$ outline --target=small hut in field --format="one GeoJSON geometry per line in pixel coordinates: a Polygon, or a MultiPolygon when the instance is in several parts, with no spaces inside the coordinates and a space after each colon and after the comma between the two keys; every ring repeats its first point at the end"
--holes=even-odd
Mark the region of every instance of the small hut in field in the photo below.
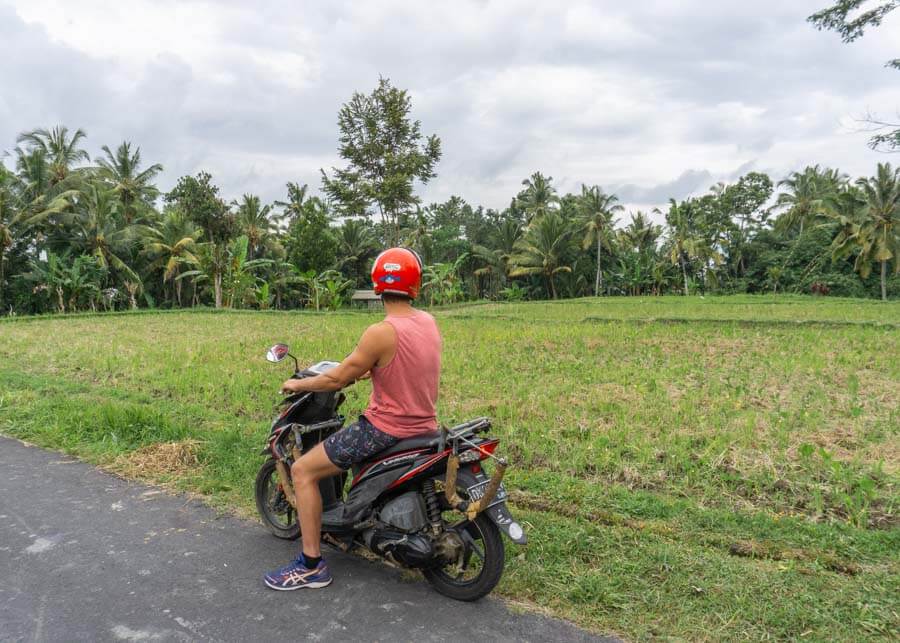
{"type": "Polygon", "coordinates": [[[351,297],[351,306],[353,307],[366,308],[370,310],[374,310],[381,309],[383,305],[380,295],[375,294],[374,290],[356,290],[351,297]]]}

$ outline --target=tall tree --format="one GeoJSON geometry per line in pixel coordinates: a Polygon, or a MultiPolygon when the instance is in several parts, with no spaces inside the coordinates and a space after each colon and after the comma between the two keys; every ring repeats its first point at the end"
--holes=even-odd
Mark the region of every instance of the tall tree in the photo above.
{"type": "MultiPolygon", "coordinates": [[[[880,26],[885,17],[900,6],[900,0],[838,0],[834,4],[810,16],[808,20],[820,30],[833,30],[839,33],[846,44],[862,36],[867,28],[880,26]]],[[[870,146],[874,149],[884,147],[891,151],[900,151],[900,127],[895,123],[889,123],[870,119],[872,123],[881,133],[874,135],[870,140],[870,146]]],[[[886,66],[900,70],[900,58],[887,61],[886,66]]]]}
{"type": "Polygon", "coordinates": [[[503,218],[495,227],[490,236],[489,244],[485,245],[475,244],[472,248],[472,255],[480,266],[474,271],[475,277],[489,277],[489,286],[495,295],[500,286],[504,285],[511,272],[512,260],[523,232],[522,224],[511,218],[503,218]]]}
{"type": "Polygon", "coordinates": [[[727,227],[727,246],[729,259],[736,277],[745,274],[747,270],[745,248],[751,238],[760,231],[770,213],[764,206],[772,196],[773,184],[769,176],[758,172],[751,172],[739,178],[736,184],[726,186],[720,197],[721,208],[736,225],[727,227]]]}
{"type": "Polygon", "coordinates": [[[864,279],[869,275],[873,263],[880,264],[881,298],[887,300],[887,272],[889,262],[893,261],[895,273],[900,273],[900,209],[900,168],[892,169],[889,163],[878,164],[876,176],[859,179],[856,184],[862,192],[863,202],[856,212],[849,212],[839,217],[841,228],[833,243],[834,257],[841,257],[856,252],[855,268],[864,279]]]}
{"type": "Polygon", "coordinates": [[[290,222],[302,214],[308,202],[308,184],[300,185],[294,182],[289,182],[286,184],[287,192],[287,201],[275,201],[274,205],[283,209],[280,219],[286,219],[290,222]]]}
{"type": "Polygon", "coordinates": [[[339,153],[349,164],[343,169],[333,168],[333,178],[322,169],[323,189],[343,216],[369,216],[377,211],[388,230],[389,242],[394,245],[400,241],[400,218],[421,202],[412,190],[415,179],[424,184],[436,176],[434,168],[441,157],[441,141],[435,134],[424,138],[421,132],[421,123],[410,116],[412,105],[407,91],[393,87],[388,79],[381,78],[376,89],[370,94],[355,93],[339,112],[338,123],[340,130],[339,153]]]}
{"type": "Polygon", "coordinates": [[[784,210],[776,221],[776,227],[783,229],[798,227],[801,236],[805,227],[823,217],[827,212],[829,204],[835,197],[840,187],[841,175],[835,170],[827,169],[823,171],[819,166],[807,166],[802,172],[792,172],[789,177],[779,181],[778,186],[786,189],[777,196],[776,207],[784,210]]]}
{"type": "Polygon", "coordinates": [[[350,278],[354,280],[356,286],[364,285],[370,280],[365,266],[375,253],[377,242],[374,232],[367,221],[358,219],[347,219],[337,231],[337,238],[341,269],[348,271],[350,278]]]}
{"type": "Polygon", "coordinates": [[[541,275],[544,279],[551,297],[557,299],[555,277],[561,272],[571,272],[572,268],[564,262],[571,238],[572,229],[560,215],[551,211],[532,222],[523,238],[518,242],[517,253],[512,259],[514,267],[510,272],[510,276],[541,275]]]}
{"type": "Polygon", "coordinates": [[[169,208],[164,214],[161,222],[154,226],[145,229],[144,244],[144,251],[152,260],[148,270],[161,270],[163,285],[172,280],[175,286],[175,298],[178,306],[182,306],[182,280],[178,279],[184,265],[194,266],[199,263],[196,253],[196,242],[203,233],[178,208],[169,208]]]}
{"type": "Polygon", "coordinates": [[[583,222],[585,234],[582,246],[586,249],[595,244],[597,265],[596,270],[594,294],[599,296],[603,288],[601,254],[603,246],[611,250],[612,231],[616,222],[613,215],[625,209],[618,203],[618,197],[613,194],[605,194],[599,186],[589,187],[583,184],[581,194],[577,201],[577,205],[583,222]]]}
{"type": "Polygon", "coordinates": [[[248,258],[253,259],[257,254],[262,243],[275,229],[275,225],[270,216],[272,205],[262,205],[259,197],[251,194],[244,194],[240,202],[233,203],[237,206],[237,224],[240,230],[248,239],[248,258]]]}
{"type": "Polygon", "coordinates": [[[325,204],[318,198],[312,197],[305,205],[300,215],[291,221],[283,239],[288,260],[301,272],[313,269],[317,274],[334,266],[337,260],[338,242],[330,225],[330,216],[325,204]]]}
{"type": "Polygon", "coordinates": [[[118,211],[119,203],[113,191],[95,182],[87,185],[75,205],[75,213],[71,220],[70,236],[72,244],[82,253],[94,255],[103,269],[116,271],[124,279],[132,283],[141,283],[140,277],[126,261],[129,257],[129,253],[137,238],[137,227],[123,223],[118,211]]]}
{"type": "Polygon", "coordinates": [[[77,128],[70,137],[68,127],[58,126],[50,130],[42,128],[20,134],[17,139],[17,143],[24,143],[33,149],[38,149],[42,151],[48,160],[52,177],[51,184],[59,183],[65,179],[76,163],[89,161],[90,157],[86,151],[80,147],[80,142],[87,136],[83,130],[77,128]]]}
{"type": "Polygon", "coordinates": [[[673,265],[681,266],[683,281],[683,294],[688,297],[689,291],[688,265],[691,259],[698,256],[698,247],[700,243],[698,240],[697,225],[698,214],[692,200],[684,201],[679,204],[674,199],[670,199],[669,211],[665,214],[666,222],[669,227],[669,240],[670,244],[669,257],[673,265]]]}
{"type": "Polygon", "coordinates": [[[656,243],[662,232],[661,226],[652,223],[648,215],[640,210],[631,214],[631,219],[627,226],[620,231],[620,236],[627,244],[631,248],[640,253],[652,252],[656,247],[656,243]]]}
{"type": "Polygon", "coordinates": [[[122,205],[121,212],[126,223],[133,223],[139,218],[138,208],[150,206],[160,193],[153,182],[158,174],[163,171],[163,166],[157,163],[141,170],[141,151],[139,146],[132,150],[131,142],[125,141],[119,145],[114,154],[106,144],[101,148],[106,157],[97,160],[100,177],[110,182],[122,205]]]}
{"type": "Polygon", "coordinates": [[[536,172],[521,182],[525,187],[516,198],[516,204],[525,211],[527,223],[552,211],[559,202],[559,198],[552,183],[553,177],[544,176],[541,172],[536,172]]]}
{"type": "Polygon", "coordinates": [[[181,177],[174,189],[165,196],[166,203],[176,204],[185,215],[204,231],[205,242],[200,257],[201,273],[207,276],[213,285],[215,306],[221,308],[223,300],[222,282],[224,274],[228,267],[228,243],[233,237],[237,228],[235,218],[219,195],[219,188],[213,184],[211,175],[202,171],[196,177],[188,176],[181,177]]]}

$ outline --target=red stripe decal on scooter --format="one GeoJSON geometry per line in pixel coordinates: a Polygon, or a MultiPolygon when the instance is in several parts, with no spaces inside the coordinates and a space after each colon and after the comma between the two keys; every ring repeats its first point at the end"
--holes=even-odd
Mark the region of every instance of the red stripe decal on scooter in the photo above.
{"type": "Polygon", "coordinates": [[[447,449],[421,465],[411,470],[399,478],[386,489],[394,488],[405,482],[422,471],[428,468],[443,458],[447,457],[452,453],[451,449],[447,449]]]}
{"type": "Polygon", "coordinates": [[[357,484],[365,475],[368,472],[374,467],[386,461],[407,455],[428,451],[430,449],[425,448],[421,449],[416,449],[393,454],[372,463],[366,466],[355,476],[351,483],[351,487],[357,484]]]}

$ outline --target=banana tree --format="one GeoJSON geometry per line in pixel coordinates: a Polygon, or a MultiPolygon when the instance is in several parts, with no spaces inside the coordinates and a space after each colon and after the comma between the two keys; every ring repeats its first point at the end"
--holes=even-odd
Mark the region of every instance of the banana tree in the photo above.
{"type": "Polygon", "coordinates": [[[423,275],[423,291],[429,295],[430,305],[440,305],[452,303],[462,299],[464,295],[459,274],[460,267],[468,257],[468,253],[464,253],[453,262],[441,263],[426,266],[423,275]]]}
{"type": "Polygon", "coordinates": [[[255,290],[256,286],[262,280],[253,272],[259,268],[272,263],[271,259],[258,259],[248,260],[249,239],[246,235],[242,235],[233,241],[229,248],[229,256],[228,269],[226,274],[227,292],[226,308],[240,307],[255,290]]]}

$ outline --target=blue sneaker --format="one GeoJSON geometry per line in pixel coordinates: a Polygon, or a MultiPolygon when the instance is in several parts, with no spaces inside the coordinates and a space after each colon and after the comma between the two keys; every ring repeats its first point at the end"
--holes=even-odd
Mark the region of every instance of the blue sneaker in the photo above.
{"type": "Polygon", "coordinates": [[[311,588],[322,588],[328,586],[333,580],[325,561],[321,560],[316,567],[311,569],[307,568],[302,554],[289,564],[265,575],[264,581],[267,586],[275,590],[286,591],[294,590],[306,587],[311,588]]]}

